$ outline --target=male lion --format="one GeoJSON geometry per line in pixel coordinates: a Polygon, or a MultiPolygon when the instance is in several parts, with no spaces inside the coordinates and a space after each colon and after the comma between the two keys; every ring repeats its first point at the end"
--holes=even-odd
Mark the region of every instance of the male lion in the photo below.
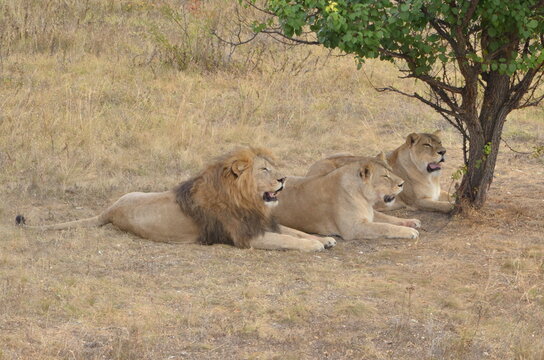
{"type": "MultiPolygon", "coordinates": [[[[270,215],[272,207],[278,204],[277,194],[283,189],[285,178],[272,168],[273,157],[267,150],[255,148],[242,148],[234,151],[218,159],[194,177],[182,183],[173,190],[156,193],[133,192],[123,196],[101,214],[91,218],[58,224],[31,227],[41,229],[66,229],[80,227],[100,226],[111,223],[120,229],[154,241],[176,243],[198,243],[203,244],[226,243],[242,248],[251,248],[275,250],[289,249],[305,251],[318,251],[335,245],[336,241],[331,237],[323,238],[303,233],[277,224],[270,215]]],[[[24,225],[25,218],[19,215],[15,221],[24,225]]]]}
{"type": "Polygon", "coordinates": [[[392,203],[403,188],[403,180],[394,175],[385,160],[385,156],[382,152],[377,158],[360,158],[336,169],[322,176],[317,176],[289,178],[289,186],[279,195],[280,201],[277,207],[273,209],[273,214],[280,224],[308,232],[326,235],[337,235],[347,240],[355,239],[396,238],[416,239],[419,235],[418,231],[414,229],[420,227],[421,223],[416,219],[402,219],[380,213],[373,209],[373,205],[378,202],[392,203]]]}
{"type": "MultiPolygon", "coordinates": [[[[404,187],[396,204],[390,207],[386,207],[382,204],[377,204],[376,209],[381,210],[392,210],[404,207],[407,205],[421,210],[448,213],[453,209],[453,205],[448,200],[452,197],[446,192],[441,190],[440,183],[441,164],[445,159],[446,150],[442,145],[440,138],[440,130],[431,134],[427,133],[413,133],[407,136],[405,143],[387,155],[387,161],[391,166],[394,173],[405,181],[404,187]]],[[[323,175],[339,167],[364,157],[347,155],[337,155],[318,161],[311,166],[306,176],[323,175]]]]}

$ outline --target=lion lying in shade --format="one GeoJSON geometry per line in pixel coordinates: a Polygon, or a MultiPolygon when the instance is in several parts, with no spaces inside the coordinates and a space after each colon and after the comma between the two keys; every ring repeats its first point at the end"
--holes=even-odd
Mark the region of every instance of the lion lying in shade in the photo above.
{"type": "MultiPolygon", "coordinates": [[[[449,201],[453,197],[448,193],[440,189],[440,177],[442,164],[445,160],[446,150],[442,144],[439,130],[431,134],[427,133],[413,133],[408,135],[405,142],[387,156],[387,162],[391,167],[394,174],[400,177],[405,181],[404,186],[399,198],[393,206],[387,207],[380,203],[376,205],[376,210],[393,210],[408,206],[421,210],[448,213],[452,211],[455,206],[449,201]]],[[[317,161],[310,168],[306,176],[323,175],[350,162],[365,158],[360,156],[342,155],[337,155],[317,161]]]]}

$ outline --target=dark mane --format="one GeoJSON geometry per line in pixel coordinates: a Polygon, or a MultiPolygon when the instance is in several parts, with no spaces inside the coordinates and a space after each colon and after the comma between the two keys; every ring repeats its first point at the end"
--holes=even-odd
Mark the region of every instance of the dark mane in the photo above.
{"type": "Polygon", "coordinates": [[[196,176],[180,184],[174,189],[176,200],[184,214],[192,218],[200,230],[199,240],[200,244],[210,245],[219,243],[232,245],[243,248],[249,247],[251,239],[262,235],[267,231],[279,232],[279,226],[264,208],[256,209],[235,205],[222,188],[227,180],[222,179],[223,166],[219,162],[214,164],[196,176]]]}
{"type": "Polygon", "coordinates": [[[225,229],[220,221],[215,217],[207,212],[193,200],[192,191],[197,178],[193,178],[184,182],[183,182],[175,188],[176,200],[180,206],[182,211],[196,223],[200,231],[198,242],[204,245],[210,245],[218,243],[234,245],[234,241],[230,235],[225,229]]]}

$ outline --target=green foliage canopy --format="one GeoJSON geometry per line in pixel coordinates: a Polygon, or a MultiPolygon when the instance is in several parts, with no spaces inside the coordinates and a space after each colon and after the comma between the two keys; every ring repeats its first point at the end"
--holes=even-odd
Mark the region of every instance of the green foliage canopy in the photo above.
{"type": "Polygon", "coordinates": [[[410,70],[414,75],[429,74],[437,61],[444,63],[463,60],[468,66],[478,64],[482,73],[491,70],[512,76],[517,71],[526,71],[539,65],[544,61],[543,43],[544,25],[543,1],[537,0],[454,0],[448,1],[436,0],[269,0],[268,9],[275,14],[285,35],[289,37],[299,36],[308,29],[315,33],[318,41],[328,48],[337,48],[351,54],[355,54],[361,62],[366,58],[378,58],[389,61],[399,58],[406,60],[410,70]],[[523,50],[516,49],[505,55],[503,50],[515,41],[523,50]]]}

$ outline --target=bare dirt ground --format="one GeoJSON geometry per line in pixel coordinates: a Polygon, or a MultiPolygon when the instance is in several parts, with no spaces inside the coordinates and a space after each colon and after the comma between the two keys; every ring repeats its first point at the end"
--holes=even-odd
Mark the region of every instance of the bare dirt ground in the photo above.
{"type": "MultiPolygon", "coordinates": [[[[420,212],[398,211],[397,216],[420,217],[424,226],[419,240],[340,241],[335,248],[320,253],[276,252],[238,249],[226,246],[187,246],[152,243],[110,227],[57,232],[27,231],[14,226],[15,215],[24,214],[31,224],[60,222],[94,215],[126,192],[168,190],[203,166],[209,159],[242,143],[269,147],[279,156],[286,174],[301,175],[316,159],[337,152],[371,155],[398,147],[409,133],[443,129],[448,158],[441,182],[452,191],[450,175],[461,165],[460,137],[431,110],[410,99],[376,92],[373,87],[392,85],[408,91],[423,90],[418,83],[398,79],[395,67],[371,61],[359,72],[349,57],[328,57],[318,49],[307,59],[308,48],[284,49],[264,38],[232,55],[210,35],[210,26],[228,26],[237,3],[193,1],[188,9],[175,1],[63,1],[5,0],[0,6],[0,359],[493,359],[544,360],[544,159],[515,153],[503,146],[485,209],[462,217],[420,212]],[[162,7],[169,4],[181,12],[183,21],[175,24],[162,7]]],[[[543,108],[511,113],[502,135],[514,149],[530,153],[544,143],[543,108]]]]}

